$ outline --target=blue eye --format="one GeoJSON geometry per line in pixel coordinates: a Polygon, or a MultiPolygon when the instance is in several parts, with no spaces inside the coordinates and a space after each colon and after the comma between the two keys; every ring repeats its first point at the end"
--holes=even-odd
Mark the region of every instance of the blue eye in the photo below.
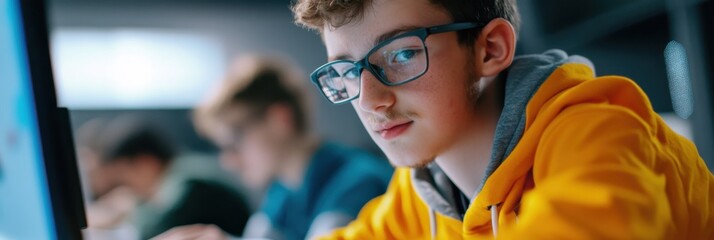
{"type": "Polygon", "coordinates": [[[359,73],[357,68],[356,67],[346,70],[342,75],[343,77],[349,79],[354,79],[359,78],[359,73]]]}
{"type": "Polygon", "coordinates": [[[419,50],[417,49],[402,49],[400,50],[395,51],[392,53],[392,57],[390,63],[407,64],[417,55],[419,50]]]}

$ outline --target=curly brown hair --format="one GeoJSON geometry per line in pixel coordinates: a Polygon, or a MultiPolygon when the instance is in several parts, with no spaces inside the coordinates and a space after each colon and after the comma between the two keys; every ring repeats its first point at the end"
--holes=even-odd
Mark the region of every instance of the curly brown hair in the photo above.
{"type": "MultiPolygon", "coordinates": [[[[359,21],[363,16],[365,9],[370,6],[373,0],[296,0],[292,6],[296,24],[315,31],[320,32],[326,26],[333,28],[337,28],[355,21],[359,21]]],[[[510,22],[518,32],[520,23],[520,19],[515,0],[429,0],[430,3],[444,8],[451,16],[454,22],[473,22],[485,24],[496,18],[503,18],[510,22]]],[[[459,33],[459,41],[462,43],[468,43],[473,42],[479,31],[464,31],[459,33]]]]}

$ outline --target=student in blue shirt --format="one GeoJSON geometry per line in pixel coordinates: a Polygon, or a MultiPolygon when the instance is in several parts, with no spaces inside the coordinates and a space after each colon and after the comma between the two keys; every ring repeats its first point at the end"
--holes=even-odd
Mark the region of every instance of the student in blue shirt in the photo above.
{"type": "MultiPolygon", "coordinates": [[[[223,167],[237,173],[245,185],[258,189],[267,189],[259,210],[249,220],[242,237],[280,239],[303,239],[322,234],[345,225],[355,218],[363,205],[385,191],[393,170],[388,162],[361,151],[321,140],[309,127],[305,84],[307,80],[289,64],[274,58],[253,56],[240,59],[214,94],[197,109],[195,116],[197,128],[221,148],[220,160],[223,167]]],[[[227,239],[227,235],[211,225],[195,225],[172,229],[157,239],[227,239]]]]}

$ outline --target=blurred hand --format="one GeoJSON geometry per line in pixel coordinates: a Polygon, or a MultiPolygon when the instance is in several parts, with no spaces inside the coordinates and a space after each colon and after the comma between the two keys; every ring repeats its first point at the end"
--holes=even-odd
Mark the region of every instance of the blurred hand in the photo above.
{"type": "Polygon", "coordinates": [[[229,240],[229,235],[221,230],[220,228],[214,225],[198,224],[193,224],[195,225],[190,225],[175,227],[151,239],[154,240],[229,240]]]}
{"type": "Polygon", "coordinates": [[[117,187],[105,194],[100,198],[93,202],[87,204],[86,211],[88,227],[102,229],[111,229],[122,223],[127,216],[134,210],[138,201],[136,197],[131,190],[125,187],[117,187]]]}

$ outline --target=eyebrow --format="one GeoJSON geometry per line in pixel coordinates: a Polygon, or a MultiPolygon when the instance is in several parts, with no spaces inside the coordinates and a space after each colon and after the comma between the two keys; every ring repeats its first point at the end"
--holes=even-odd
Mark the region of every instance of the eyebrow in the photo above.
{"type": "Polygon", "coordinates": [[[376,38],[373,44],[375,46],[379,44],[384,41],[388,40],[388,39],[403,33],[417,29],[422,27],[416,26],[403,26],[390,31],[385,33],[376,38]]]}
{"type": "MultiPolygon", "coordinates": [[[[382,42],[400,34],[403,33],[420,28],[422,28],[418,26],[402,26],[400,27],[380,35],[374,40],[373,45],[374,47],[382,42]]],[[[354,58],[348,54],[341,54],[336,56],[330,57],[328,57],[328,62],[334,61],[337,60],[350,60],[354,58]]]]}
{"type": "Polygon", "coordinates": [[[347,54],[341,54],[336,56],[330,57],[328,57],[328,62],[330,62],[338,60],[348,60],[352,57],[347,54]]]}

